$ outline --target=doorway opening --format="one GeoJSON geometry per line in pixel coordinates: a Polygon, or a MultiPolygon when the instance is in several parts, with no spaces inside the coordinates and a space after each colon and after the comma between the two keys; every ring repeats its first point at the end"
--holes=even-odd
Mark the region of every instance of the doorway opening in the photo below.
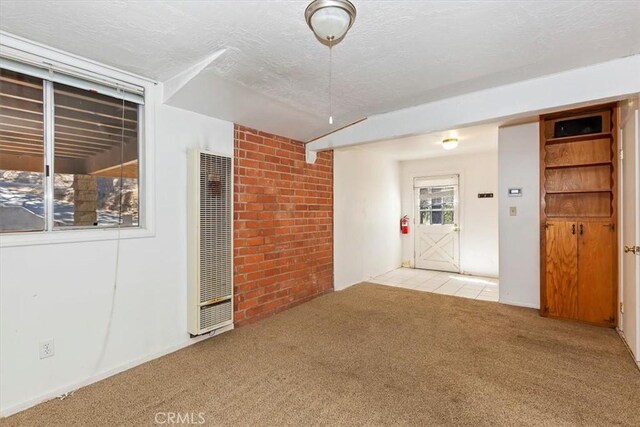
{"type": "Polygon", "coordinates": [[[387,141],[374,142],[361,146],[339,149],[334,154],[336,233],[336,289],[362,280],[428,292],[492,301],[498,301],[498,231],[499,225],[498,192],[498,122],[387,141]],[[458,145],[452,148],[443,143],[451,139],[458,140],[458,145]],[[349,259],[349,263],[338,260],[349,259]]]}

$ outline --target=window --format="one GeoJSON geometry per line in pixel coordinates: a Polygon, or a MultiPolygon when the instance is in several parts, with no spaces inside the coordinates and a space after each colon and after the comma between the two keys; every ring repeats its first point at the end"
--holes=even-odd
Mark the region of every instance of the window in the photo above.
{"type": "MultiPolygon", "coordinates": [[[[140,224],[139,193],[139,146],[143,98],[135,93],[39,69],[16,63],[15,69],[0,68],[0,232],[46,231],[83,228],[134,227],[140,224]],[[30,72],[19,72],[26,67],[30,72]]],[[[13,64],[10,60],[1,64],[13,64]]]]}
{"type": "Polygon", "coordinates": [[[44,212],[45,207],[44,178],[44,132],[43,109],[43,80],[0,69],[0,232],[29,230],[40,231],[45,229],[44,212]]]}
{"type": "Polygon", "coordinates": [[[445,186],[441,187],[433,187],[421,188],[419,197],[420,209],[420,224],[427,225],[443,225],[454,224],[454,218],[455,188],[451,186],[445,186]]]}

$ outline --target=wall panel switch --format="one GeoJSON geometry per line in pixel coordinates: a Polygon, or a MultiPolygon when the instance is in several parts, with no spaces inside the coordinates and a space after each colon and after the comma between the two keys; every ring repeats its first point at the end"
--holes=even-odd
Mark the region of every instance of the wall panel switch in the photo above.
{"type": "Polygon", "coordinates": [[[511,206],[509,209],[509,212],[510,216],[517,216],[517,208],[515,206],[511,206]]]}

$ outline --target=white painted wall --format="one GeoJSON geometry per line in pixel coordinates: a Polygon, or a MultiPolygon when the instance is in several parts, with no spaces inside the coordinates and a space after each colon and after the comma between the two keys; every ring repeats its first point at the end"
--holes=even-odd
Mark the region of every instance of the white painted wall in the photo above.
{"type": "Polygon", "coordinates": [[[400,233],[399,229],[400,211],[400,179],[398,162],[378,153],[373,153],[358,149],[349,149],[334,151],[334,289],[340,290],[401,266],[400,233]]]}
{"type": "Polygon", "coordinates": [[[535,308],[539,308],[540,279],[539,228],[539,137],[538,122],[520,125],[500,128],[498,147],[499,177],[499,227],[500,279],[499,300],[503,303],[535,308]],[[507,190],[512,187],[522,187],[523,197],[507,197],[507,190]],[[518,216],[509,216],[509,206],[516,206],[518,216]]]}
{"type": "Polygon", "coordinates": [[[402,198],[402,215],[408,215],[411,220],[410,234],[402,236],[402,262],[414,266],[415,228],[413,221],[415,215],[414,208],[414,178],[421,177],[454,174],[460,174],[459,189],[460,211],[460,265],[462,273],[498,277],[498,149],[484,152],[401,162],[402,198]],[[478,199],[477,194],[481,192],[494,192],[494,198],[478,199]]]}
{"type": "Polygon", "coordinates": [[[120,250],[120,270],[114,302],[111,329],[105,348],[105,340],[111,305],[115,266],[116,242],[112,240],[89,242],[7,247],[0,248],[0,411],[5,415],[148,359],[192,343],[187,333],[186,242],[187,148],[198,147],[233,155],[233,124],[171,107],[157,104],[155,127],[155,159],[147,160],[155,163],[156,188],[155,237],[122,239],[120,250]],[[39,360],[39,340],[55,339],[55,357],[39,360]]]}

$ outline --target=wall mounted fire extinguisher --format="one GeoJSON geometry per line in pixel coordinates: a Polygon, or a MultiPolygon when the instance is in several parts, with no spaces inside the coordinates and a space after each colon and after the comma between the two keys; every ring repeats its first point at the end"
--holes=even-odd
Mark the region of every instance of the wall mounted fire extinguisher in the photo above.
{"type": "Polygon", "coordinates": [[[402,234],[408,234],[409,230],[409,219],[407,215],[406,215],[402,217],[400,221],[400,229],[402,234]]]}

